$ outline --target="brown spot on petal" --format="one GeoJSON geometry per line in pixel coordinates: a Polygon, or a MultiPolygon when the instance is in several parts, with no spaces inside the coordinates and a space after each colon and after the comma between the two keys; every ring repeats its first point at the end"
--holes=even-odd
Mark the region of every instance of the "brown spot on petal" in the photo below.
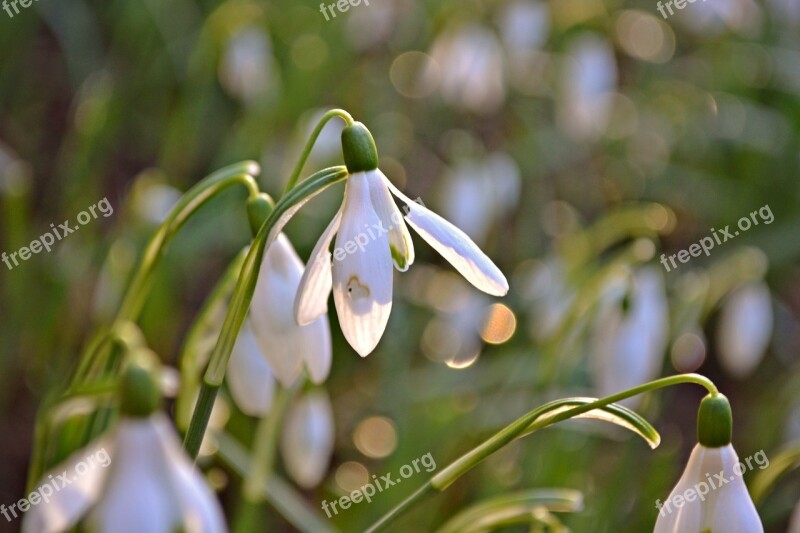
{"type": "Polygon", "coordinates": [[[362,298],[366,298],[370,296],[370,288],[366,285],[362,285],[358,277],[354,275],[349,278],[346,286],[348,295],[351,298],[357,299],[362,298]]]}

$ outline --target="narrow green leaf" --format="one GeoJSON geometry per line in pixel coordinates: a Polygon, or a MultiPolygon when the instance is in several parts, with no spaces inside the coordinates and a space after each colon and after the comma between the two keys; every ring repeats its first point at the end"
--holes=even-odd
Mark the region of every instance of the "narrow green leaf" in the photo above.
{"type": "Polygon", "coordinates": [[[632,410],[618,404],[612,404],[570,417],[562,416],[572,408],[596,402],[597,398],[583,397],[575,397],[553,401],[541,407],[539,416],[531,423],[521,436],[527,435],[539,429],[569,418],[585,418],[602,420],[625,428],[635,433],[644,439],[653,450],[659,446],[661,439],[660,435],[648,421],[632,410]]]}
{"type": "Polygon", "coordinates": [[[583,509],[583,496],[579,491],[568,489],[533,489],[484,500],[460,512],[438,529],[437,533],[468,533],[486,531],[499,527],[524,523],[529,524],[538,520],[536,515],[541,515],[542,510],[557,512],[576,512],[583,509]]]}

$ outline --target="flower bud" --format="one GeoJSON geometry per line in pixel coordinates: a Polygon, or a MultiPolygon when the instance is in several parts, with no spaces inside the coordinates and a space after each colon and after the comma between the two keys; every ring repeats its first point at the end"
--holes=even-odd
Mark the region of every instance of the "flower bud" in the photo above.
{"type": "Polygon", "coordinates": [[[248,219],[254,237],[258,232],[261,226],[267,219],[271,213],[274,207],[274,203],[269,195],[265,193],[261,193],[248,199],[246,204],[248,219]]]}
{"type": "Polygon", "coordinates": [[[725,446],[731,443],[732,437],[732,414],[730,405],[728,400],[724,395],[719,394],[715,396],[709,395],[702,400],[698,413],[697,426],[698,442],[705,447],[713,448],[725,446]]]}
{"type": "Polygon", "coordinates": [[[341,136],[342,147],[344,159],[348,172],[352,174],[354,173],[374,170],[378,168],[378,155],[376,146],[373,138],[370,132],[362,122],[354,122],[343,129],[341,136]]]}
{"type": "Polygon", "coordinates": [[[135,364],[130,364],[122,376],[120,387],[120,409],[123,415],[130,417],[147,417],[159,408],[161,400],[161,396],[158,384],[149,370],[135,364]]]}

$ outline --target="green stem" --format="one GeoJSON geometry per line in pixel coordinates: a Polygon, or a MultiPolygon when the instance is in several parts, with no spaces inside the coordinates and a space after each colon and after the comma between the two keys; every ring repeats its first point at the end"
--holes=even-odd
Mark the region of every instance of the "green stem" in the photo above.
{"type": "Polygon", "coordinates": [[[199,452],[208,422],[209,422],[215,399],[219,389],[219,385],[213,385],[203,382],[199,394],[198,398],[184,442],[184,446],[187,452],[192,458],[196,458],[199,452]]]}
{"type": "Polygon", "coordinates": [[[243,489],[244,499],[253,502],[258,502],[263,499],[263,487],[265,482],[271,476],[277,448],[281,425],[287,408],[297,389],[296,385],[286,389],[280,387],[269,414],[260,420],[252,449],[253,456],[250,470],[246,478],[243,489]]]}
{"type": "Polygon", "coordinates": [[[295,187],[279,200],[267,219],[259,229],[246,256],[218,339],[211,356],[201,389],[201,395],[206,401],[197,403],[185,440],[184,445],[191,456],[195,458],[207,426],[216,392],[222,384],[229,359],[237,337],[249,309],[255,288],[258,274],[268,239],[274,238],[273,226],[279,231],[292,215],[309,199],[326,188],[345,179],[348,174],[344,167],[338,166],[319,171],[295,187]]]}
{"type": "Polygon", "coordinates": [[[528,433],[587,412],[606,406],[618,401],[643,393],[678,384],[693,383],[705,387],[713,397],[720,394],[716,386],[707,378],[698,374],[682,374],[656,380],[559,413],[541,422],[536,421],[543,411],[541,407],[535,409],[510,424],[447,466],[428,481],[425,486],[391,510],[366,531],[373,532],[384,526],[419,501],[434,489],[440,493],[464,474],[486,458],[523,434],[528,433]]]}
{"type": "Polygon", "coordinates": [[[176,402],[175,417],[179,430],[185,432],[188,427],[192,413],[193,401],[199,389],[203,368],[206,363],[209,352],[205,350],[201,351],[201,346],[206,336],[216,331],[218,325],[218,319],[232,291],[245,258],[247,251],[246,246],[230,264],[208,297],[188,333],[185,342],[178,359],[181,372],[181,385],[176,402]]]}
{"type": "Polygon", "coordinates": [[[104,368],[103,354],[107,354],[108,338],[123,323],[136,321],[146,300],[158,260],[171,239],[197,210],[218,194],[229,187],[239,183],[246,187],[250,196],[256,195],[260,192],[253,176],[260,172],[257,162],[245,161],[224,168],[208,176],[189,190],[172,209],[169,215],[151,239],[128,286],[117,314],[111,325],[95,337],[81,361],[75,376],[72,381],[72,385],[83,382],[91,376],[94,370],[104,368]]]}
{"type": "Polygon", "coordinates": [[[329,120],[335,117],[342,118],[346,125],[353,124],[353,118],[349,113],[341,109],[332,109],[324,114],[320,119],[309,137],[297,163],[284,190],[284,194],[295,186],[299,178],[300,174],[315,143],[322,130],[329,120]]]}

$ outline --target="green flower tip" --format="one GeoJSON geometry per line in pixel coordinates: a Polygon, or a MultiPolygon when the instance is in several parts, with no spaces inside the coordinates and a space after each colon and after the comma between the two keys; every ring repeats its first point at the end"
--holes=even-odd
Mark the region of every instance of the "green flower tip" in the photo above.
{"type": "Polygon", "coordinates": [[[376,146],[373,138],[370,132],[362,122],[354,122],[344,128],[341,135],[342,148],[344,159],[348,172],[352,174],[358,172],[370,171],[378,168],[378,155],[376,146]]]}
{"type": "Polygon", "coordinates": [[[274,202],[268,194],[262,192],[255,196],[249,198],[246,203],[248,219],[253,235],[256,235],[261,226],[267,219],[271,213],[274,207],[274,202]]]}
{"type": "Polygon", "coordinates": [[[161,393],[157,382],[150,370],[135,364],[130,364],[122,375],[120,390],[120,410],[123,415],[131,417],[147,417],[159,408],[161,400],[161,393]]]}
{"type": "Polygon", "coordinates": [[[708,395],[701,402],[698,414],[697,425],[698,442],[703,446],[712,448],[725,446],[731,443],[732,437],[732,413],[729,401],[725,396],[721,394],[715,395],[708,395]]]}

